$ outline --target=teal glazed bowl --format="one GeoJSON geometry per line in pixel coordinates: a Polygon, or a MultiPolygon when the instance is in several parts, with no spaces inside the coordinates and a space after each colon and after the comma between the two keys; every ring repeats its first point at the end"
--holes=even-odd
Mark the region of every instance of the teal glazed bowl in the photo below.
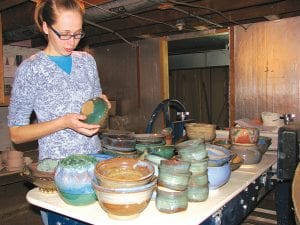
{"type": "Polygon", "coordinates": [[[166,159],[171,159],[175,154],[175,146],[173,145],[162,145],[160,146],[152,146],[147,148],[147,154],[150,154],[159,156],[166,159]]]}
{"type": "Polygon", "coordinates": [[[85,123],[92,124],[98,124],[101,126],[103,126],[105,124],[106,120],[108,117],[109,110],[108,105],[102,98],[96,97],[94,98],[89,100],[85,102],[82,106],[81,110],[81,114],[85,115],[87,117],[84,121],[85,123]]]}

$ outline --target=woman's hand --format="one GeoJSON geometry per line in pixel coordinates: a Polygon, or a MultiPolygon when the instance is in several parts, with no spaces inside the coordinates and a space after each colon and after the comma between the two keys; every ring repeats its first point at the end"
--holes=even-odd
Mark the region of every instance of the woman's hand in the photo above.
{"type": "Polygon", "coordinates": [[[63,118],[65,128],[69,128],[77,132],[87,136],[91,136],[95,134],[99,131],[100,127],[100,125],[94,124],[88,124],[83,122],[84,119],[86,119],[86,116],[84,115],[72,113],[68,114],[67,114],[61,118],[63,118]]]}

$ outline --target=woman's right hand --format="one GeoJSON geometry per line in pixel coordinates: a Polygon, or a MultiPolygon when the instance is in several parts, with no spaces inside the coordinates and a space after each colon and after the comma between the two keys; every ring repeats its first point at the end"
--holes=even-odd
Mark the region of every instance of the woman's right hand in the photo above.
{"type": "Polygon", "coordinates": [[[81,114],[69,113],[71,114],[67,114],[61,118],[63,118],[65,128],[69,128],[77,132],[87,136],[91,136],[95,134],[99,131],[100,127],[100,125],[94,124],[88,124],[83,122],[86,118],[86,116],[81,114]]]}

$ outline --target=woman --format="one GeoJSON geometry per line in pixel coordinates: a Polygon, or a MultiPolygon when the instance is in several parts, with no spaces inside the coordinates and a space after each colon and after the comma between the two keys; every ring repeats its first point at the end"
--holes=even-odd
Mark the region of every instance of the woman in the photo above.
{"type": "Polygon", "coordinates": [[[24,61],[17,69],[9,109],[8,122],[11,138],[14,143],[21,143],[36,140],[38,139],[39,147],[39,160],[47,158],[60,159],[72,154],[95,153],[100,150],[100,141],[98,136],[96,135],[99,130],[99,125],[90,125],[82,122],[86,117],[80,114],[81,107],[84,102],[94,97],[99,96],[109,103],[105,95],[103,95],[94,58],[86,52],[74,51],[80,40],[85,35],[82,29],[84,10],[84,5],[78,0],[38,0],[35,12],[35,20],[38,27],[46,36],[48,41],[47,47],[24,61]],[[30,115],[34,111],[37,118],[37,123],[30,124],[30,115]]]}

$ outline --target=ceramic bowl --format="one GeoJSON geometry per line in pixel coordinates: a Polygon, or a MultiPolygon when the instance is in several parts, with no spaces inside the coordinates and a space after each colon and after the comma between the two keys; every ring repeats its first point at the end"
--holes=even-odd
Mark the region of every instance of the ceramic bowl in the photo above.
{"type": "Polygon", "coordinates": [[[192,174],[202,174],[207,171],[208,163],[208,157],[205,158],[200,160],[195,160],[191,161],[190,172],[192,172],[192,174]]]}
{"type": "Polygon", "coordinates": [[[146,149],[146,153],[149,154],[156,155],[166,159],[171,159],[175,154],[175,146],[173,145],[163,145],[159,146],[155,146],[149,147],[146,149]]]}
{"type": "Polygon", "coordinates": [[[191,202],[201,202],[206,201],[209,195],[209,188],[208,184],[200,185],[193,184],[192,186],[191,183],[188,187],[188,201],[191,202]]]}
{"type": "Polygon", "coordinates": [[[175,145],[176,150],[179,151],[180,149],[193,148],[197,147],[198,146],[203,146],[204,140],[205,139],[196,139],[194,140],[189,140],[181,142],[175,145]]]}
{"type": "Polygon", "coordinates": [[[113,158],[113,156],[105,154],[97,153],[93,153],[95,154],[88,154],[88,155],[93,157],[99,162],[109,159],[113,158]]]}
{"type": "Polygon", "coordinates": [[[104,211],[111,217],[115,219],[120,219],[122,220],[127,219],[131,219],[137,217],[147,206],[151,198],[153,192],[156,187],[156,183],[157,181],[155,177],[148,183],[136,187],[116,188],[103,187],[93,179],[92,184],[97,196],[99,204],[104,211]]]}
{"type": "MultiPolygon", "coordinates": [[[[193,144],[189,145],[190,141],[185,141],[189,143],[181,142],[183,143],[181,143],[177,145],[178,153],[179,158],[182,160],[191,162],[192,161],[197,160],[201,160],[207,157],[208,156],[208,152],[207,154],[205,143],[203,143],[193,144]],[[186,148],[182,146],[186,144],[186,148]],[[179,148],[178,149],[178,145],[181,147],[179,148]]],[[[194,141],[193,143],[195,143],[194,141]]]]}
{"type": "Polygon", "coordinates": [[[102,153],[106,155],[112,156],[114,158],[139,158],[143,153],[143,151],[138,150],[130,151],[124,152],[126,151],[121,151],[110,149],[108,149],[104,147],[102,147],[102,153]]]}
{"type": "Polygon", "coordinates": [[[85,115],[87,117],[84,121],[85,123],[92,124],[98,124],[101,126],[103,126],[105,124],[106,120],[108,117],[109,110],[108,105],[102,98],[96,97],[94,98],[89,100],[85,102],[82,106],[81,110],[81,114],[85,115]]]}
{"type": "Polygon", "coordinates": [[[222,186],[227,183],[229,179],[231,174],[231,171],[230,164],[228,163],[222,166],[218,167],[208,167],[208,175],[209,185],[209,189],[216,189],[222,186]]]}
{"type": "Polygon", "coordinates": [[[267,151],[269,147],[272,143],[272,138],[270,137],[263,136],[259,136],[258,142],[257,144],[258,150],[262,153],[260,154],[264,154],[267,151]]]}
{"type": "Polygon", "coordinates": [[[191,163],[186,161],[176,160],[177,159],[174,159],[170,160],[162,160],[160,163],[160,168],[176,172],[177,173],[188,173],[190,169],[191,163]]]}
{"type": "Polygon", "coordinates": [[[165,142],[165,135],[161,134],[151,134],[146,133],[142,134],[134,134],[134,137],[136,138],[136,142],[137,144],[150,145],[148,144],[152,145],[155,144],[159,145],[163,145],[165,142]]]}
{"type": "Polygon", "coordinates": [[[130,134],[116,134],[108,133],[104,133],[100,136],[102,136],[101,140],[104,147],[108,149],[112,149],[114,150],[127,152],[134,151],[136,146],[136,140],[134,136],[130,134]]]}
{"type": "Polygon", "coordinates": [[[186,123],[185,125],[187,136],[190,139],[197,139],[202,138],[207,142],[212,141],[216,136],[216,125],[211,124],[199,123],[186,123]]]}
{"type": "Polygon", "coordinates": [[[113,188],[130,187],[138,186],[147,184],[152,178],[154,174],[155,170],[154,166],[149,162],[145,160],[141,160],[132,158],[113,158],[97,163],[95,170],[95,175],[98,181],[101,186],[113,188]]]}
{"type": "Polygon", "coordinates": [[[233,171],[239,168],[243,163],[244,162],[243,158],[241,158],[238,154],[234,154],[234,155],[230,161],[230,166],[232,171],[233,171]]]}
{"type": "Polygon", "coordinates": [[[187,189],[180,191],[173,190],[165,187],[158,186],[156,192],[157,190],[157,194],[155,202],[156,207],[160,212],[167,213],[172,214],[170,213],[175,213],[180,212],[186,210],[188,206],[188,202],[187,189]]]}
{"type": "Polygon", "coordinates": [[[93,188],[92,187],[91,182],[94,177],[94,171],[96,163],[98,162],[96,158],[86,155],[71,155],[61,160],[60,159],[58,166],[56,167],[54,179],[59,195],[67,204],[74,205],[85,205],[90,204],[96,201],[96,196],[93,188]]]}
{"type": "Polygon", "coordinates": [[[242,127],[232,127],[230,130],[231,144],[241,144],[256,145],[259,137],[259,130],[258,128],[242,127]]]}
{"type": "Polygon", "coordinates": [[[190,172],[179,173],[179,172],[172,170],[171,169],[162,167],[159,164],[158,169],[159,169],[158,184],[161,186],[169,188],[173,190],[178,190],[178,191],[186,189],[188,185],[189,179],[192,173],[190,172]]]}
{"type": "Polygon", "coordinates": [[[34,185],[38,187],[39,191],[46,193],[51,193],[56,191],[56,188],[54,180],[54,172],[45,172],[37,170],[38,162],[34,162],[25,166],[23,171],[21,174],[25,179],[34,185]]]}
{"type": "Polygon", "coordinates": [[[247,165],[252,164],[256,164],[260,162],[262,158],[262,155],[260,151],[259,150],[257,145],[232,145],[231,148],[232,152],[233,152],[239,155],[243,160],[243,164],[247,165]]]}
{"type": "Polygon", "coordinates": [[[208,159],[209,157],[208,164],[210,166],[221,166],[226,163],[228,163],[231,159],[233,155],[233,153],[229,150],[228,149],[221,146],[214,145],[207,143],[206,144],[206,149],[208,153],[208,159]]]}

